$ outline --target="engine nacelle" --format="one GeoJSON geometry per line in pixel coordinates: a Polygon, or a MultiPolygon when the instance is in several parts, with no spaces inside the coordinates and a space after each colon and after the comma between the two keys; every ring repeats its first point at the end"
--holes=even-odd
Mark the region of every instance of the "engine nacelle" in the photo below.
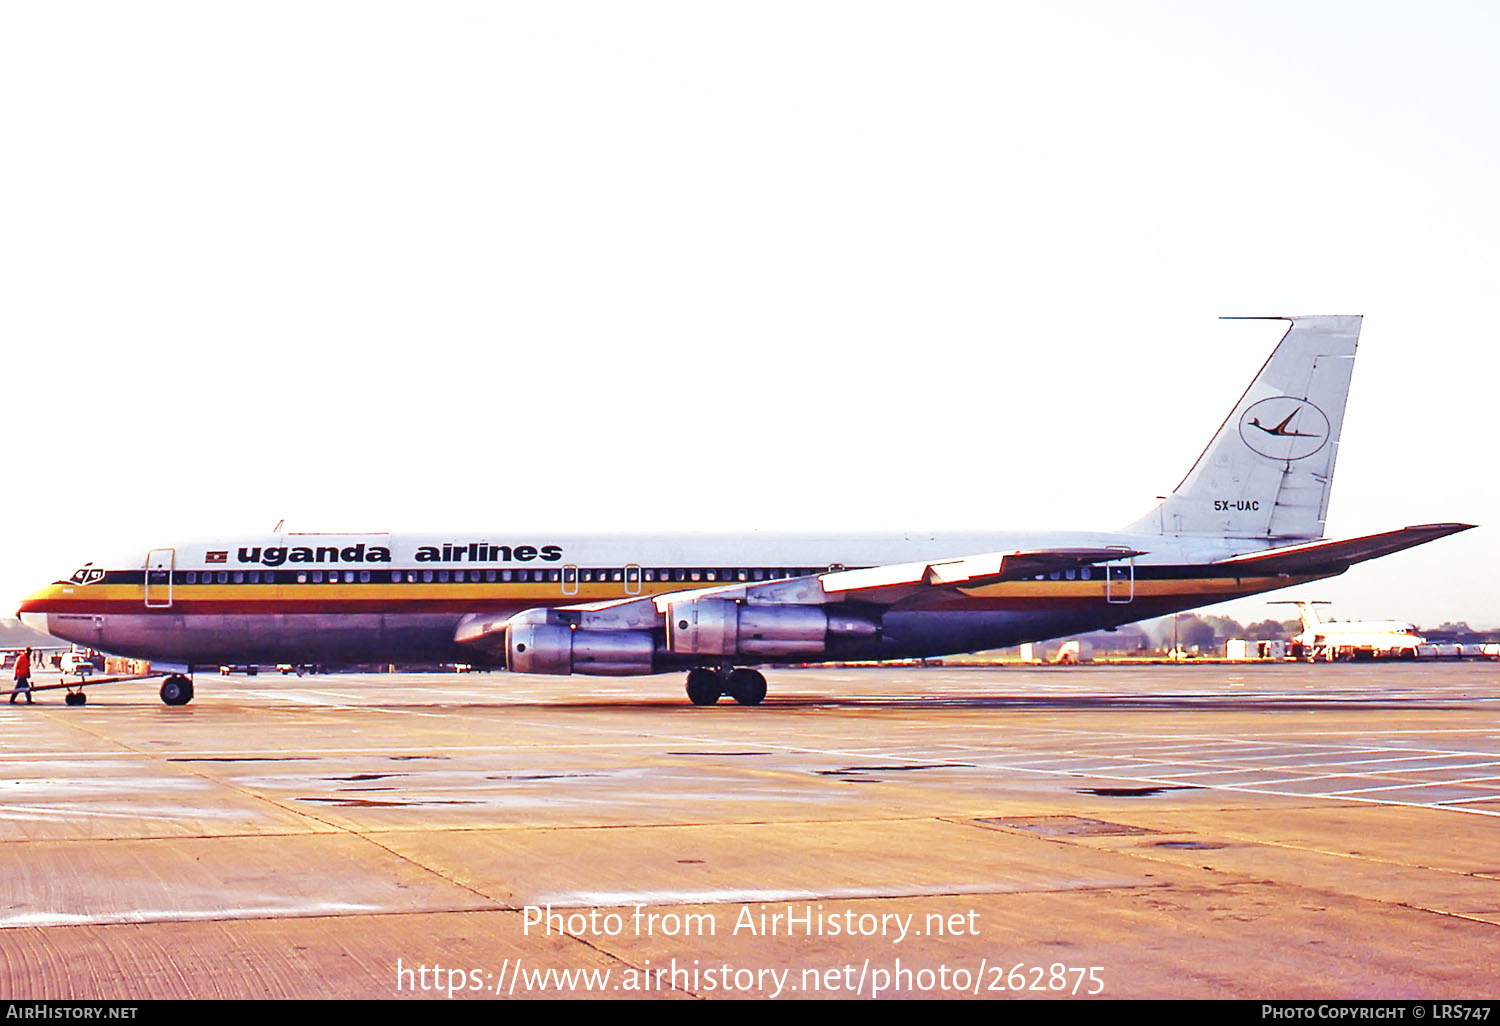
{"type": "Polygon", "coordinates": [[[864,617],[829,613],[821,606],[806,605],[742,603],[720,598],[704,598],[669,604],[667,615],[667,647],[677,655],[786,657],[823,655],[832,636],[874,638],[879,625],[864,617]]]}
{"type": "Polygon", "coordinates": [[[610,631],[577,629],[565,624],[523,622],[510,624],[506,630],[507,668],[513,672],[538,674],[639,675],[653,673],[653,636],[647,631],[610,631]]]}

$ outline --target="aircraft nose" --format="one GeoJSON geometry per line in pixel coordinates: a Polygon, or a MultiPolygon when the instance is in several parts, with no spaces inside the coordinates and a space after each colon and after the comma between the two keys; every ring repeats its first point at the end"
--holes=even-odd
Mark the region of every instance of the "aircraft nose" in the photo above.
{"type": "Polygon", "coordinates": [[[18,615],[23,624],[33,630],[50,635],[48,614],[42,613],[21,611],[18,615]]]}

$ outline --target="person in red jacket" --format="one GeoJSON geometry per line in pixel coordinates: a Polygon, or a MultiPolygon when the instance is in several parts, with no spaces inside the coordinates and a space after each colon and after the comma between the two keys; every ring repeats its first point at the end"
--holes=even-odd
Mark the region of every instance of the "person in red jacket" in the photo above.
{"type": "Polygon", "coordinates": [[[14,670],[15,685],[10,697],[11,704],[15,704],[18,694],[25,692],[28,705],[33,703],[30,680],[31,649],[27,648],[18,655],[14,670]]]}

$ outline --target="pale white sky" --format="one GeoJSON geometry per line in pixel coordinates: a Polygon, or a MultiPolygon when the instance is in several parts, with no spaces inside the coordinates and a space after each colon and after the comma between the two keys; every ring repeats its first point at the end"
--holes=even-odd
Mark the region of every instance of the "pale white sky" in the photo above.
{"type": "MultiPolygon", "coordinates": [[[[1176,484],[1274,344],[1278,324],[1216,321],[1223,314],[1362,313],[1365,319],[1328,525],[1336,537],[1447,519],[1481,523],[1482,529],[1362,566],[1297,596],[1335,600],[1334,615],[1500,623],[1494,294],[1500,270],[1497,7],[1484,3],[848,3],[60,2],[0,6],[0,330],[9,449],[0,591],[8,613],[25,593],[100,554],[268,529],[284,517],[293,529],[649,531],[1116,528],[1176,484]]],[[[1277,610],[1250,599],[1213,610],[1256,620],[1277,610]]]]}

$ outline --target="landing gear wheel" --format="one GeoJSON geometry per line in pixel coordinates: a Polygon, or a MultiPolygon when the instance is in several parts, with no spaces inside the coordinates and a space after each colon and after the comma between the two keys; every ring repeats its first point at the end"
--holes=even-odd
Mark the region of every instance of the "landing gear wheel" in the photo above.
{"type": "Polygon", "coordinates": [[[759,705],[765,698],[767,691],[766,681],[762,674],[753,669],[741,668],[731,672],[728,677],[726,689],[739,704],[749,706],[759,705]]]}
{"type": "Polygon", "coordinates": [[[68,692],[65,696],[64,700],[66,705],[71,706],[81,706],[86,704],[87,698],[86,694],[81,692],[68,692]]]}
{"type": "Polygon", "coordinates": [[[699,706],[712,705],[717,703],[722,693],[722,680],[713,670],[699,668],[689,671],[687,676],[686,691],[691,703],[699,706]]]}
{"type": "Polygon", "coordinates": [[[171,706],[178,706],[185,705],[192,700],[194,693],[192,681],[187,677],[179,675],[174,675],[167,678],[163,683],[160,690],[160,697],[164,704],[171,706]]]}

